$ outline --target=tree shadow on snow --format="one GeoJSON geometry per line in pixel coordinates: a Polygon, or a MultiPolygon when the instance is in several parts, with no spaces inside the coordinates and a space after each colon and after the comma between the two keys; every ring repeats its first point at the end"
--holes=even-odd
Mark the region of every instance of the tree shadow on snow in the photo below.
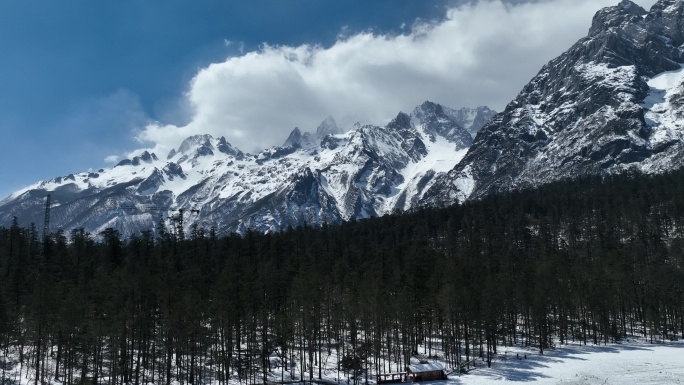
{"type": "Polygon", "coordinates": [[[562,345],[557,348],[548,350],[545,354],[556,357],[569,358],[579,358],[577,357],[567,357],[571,355],[579,355],[597,353],[618,353],[626,351],[648,351],[656,347],[662,347],[679,348],[684,349],[684,341],[661,341],[652,343],[641,340],[631,340],[618,343],[612,343],[608,345],[595,345],[591,344],[583,345],[573,343],[566,345],[562,345]]]}
{"type": "Polygon", "coordinates": [[[497,360],[492,363],[492,367],[488,368],[484,362],[471,374],[466,375],[476,375],[482,378],[488,379],[492,381],[499,381],[505,378],[507,381],[524,382],[536,381],[541,378],[549,378],[541,372],[550,366],[545,364],[554,358],[541,356],[537,357],[529,355],[526,360],[521,353],[520,359],[512,358],[509,356],[507,360],[497,360]]]}
{"type": "MultiPolygon", "coordinates": [[[[498,355],[493,362],[491,368],[487,368],[486,363],[482,361],[477,362],[477,367],[473,372],[462,376],[476,376],[489,381],[499,381],[504,379],[514,382],[530,382],[550,377],[542,373],[544,369],[549,368],[548,363],[571,363],[575,361],[587,361],[582,356],[598,353],[618,353],[626,351],[649,351],[653,347],[671,347],[684,349],[684,342],[661,342],[652,344],[638,341],[632,341],[619,344],[603,345],[588,345],[570,344],[547,350],[542,356],[535,350],[516,347],[516,351],[509,351],[504,355],[498,355]]],[[[449,378],[448,385],[461,384],[458,375],[452,374],[449,378]]]]}

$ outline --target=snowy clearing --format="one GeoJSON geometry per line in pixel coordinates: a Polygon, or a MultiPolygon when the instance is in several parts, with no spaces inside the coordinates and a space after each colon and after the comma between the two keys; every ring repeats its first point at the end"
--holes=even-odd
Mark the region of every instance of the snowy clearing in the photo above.
{"type": "MultiPolygon", "coordinates": [[[[554,384],[637,384],[641,385],[662,384],[684,384],[684,341],[657,343],[653,344],[631,338],[629,342],[597,346],[572,344],[546,351],[542,356],[534,348],[512,347],[503,348],[494,360],[491,368],[487,368],[486,362],[479,359],[469,373],[460,375],[453,373],[444,381],[423,382],[432,385],[482,385],[496,383],[525,383],[532,382],[539,385],[554,384]]],[[[20,379],[18,366],[5,372],[5,378],[12,384],[30,385],[34,382],[32,373],[27,376],[24,370],[20,379]]],[[[323,381],[327,383],[347,384],[347,375],[331,370],[337,362],[327,362],[329,367],[324,372],[323,381]]],[[[279,382],[281,377],[280,371],[273,371],[269,377],[272,382],[279,382]]],[[[283,377],[287,383],[298,377],[290,377],[288,372],[283,377]]],[[[244,383],[234,377],[227,383],[236,384],[244,383]]],[[[216,380],[209,380],[205,384],[219,384],[216,380]]],[[[363,384],[364,380],[362,374],[356,383],[363,384]]],[[[328,357],[327,361],[335,361],[336,355],[328,357]]],[[[56,385],[63,383],[58,381],[48,381],[56,385]]],[[[369,378],[369,383],[375,383],[374,378],[369,378]]],[[[109,379],[103,377],[104,384],[109,379]]],[[[147,380],[146,384],[155,384],[147,380]]]]}
{"type": "Polygon", "coordinates": [[[541,356],[533,349],[507,348],[505,358],[501,357],[492,364],[492,368],[487,368],[484,361],[478,362],[479,367],[468,374],[459,376],[455,374],[450,376],[448,381],[437,382],[433,384],[452,384],[475,385],[508,382],[533,382],[540,385],[551,384],[638,384],[642,385],[659,384],[677,384],[684,383],[684,341],[653,344],[641,341],[637,342],[631,340],[622,344],[613,344],[598,346],[565,345],[559,348],[547,351],[541,356]],[[523,358],[526,353],[527,359],[523,358]]]}

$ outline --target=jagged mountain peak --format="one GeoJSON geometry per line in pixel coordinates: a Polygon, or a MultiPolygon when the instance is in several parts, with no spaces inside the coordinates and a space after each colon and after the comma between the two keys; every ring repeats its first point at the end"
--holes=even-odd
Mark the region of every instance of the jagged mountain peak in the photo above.
{"type": "Polygon", "coordinates": [[[617,7],[622,9],[626,12],[640,16],[645,16],[648,12],[642,7],[630,0],[621,0],[617,7]]]}
{"type": "Polygon", "coordinates": [[[496,115],[496,111],[492,110],[485,106],[481,106],[474,108],[465,107],[458,109],[453,109],[442,106],[443,112],[455,122],[469,132],[472,138],[474,138],[478,131],[496,115]]]}
{"type": "Polygon", "coordinates": [[[413,116],[434,114],[435,115],[444,115],[444,109],[440,104],[429,101],[425,101],[420,105],[415,108],[412,114],[413,116]]]}
{"type": "Polygon", "coordinates": [[[411,117],[407,114],[401,111],[393,120],[388,123],[387,127],[392,129],[401,130],[412,129],[411,117]]]}
{"type": "Polygon", "coordinates": [[[241,150],[238,149],[232,146],[223,136],[219,138],[217,146],[219,152],[223,153],[227,155],[233,156],[239,159],[243,158],[244,155],[241,150]]]}
{"type": "Polygon", "coordinates": [[[684,2],[681,0],[658,0],[651,8],[648,12],[650,14],[649,18],[661,18],[667,15],[676,15],[682,12],[684,6],[684,2]]]}
{"type": "Polygon", "coordinates": [[[658,0],[651,8],[645,19],[650,22],[656,21],[660,29],[661,34],[671,40],[671,44],[676,47],[680,47],[684,42],[684,1],[678,0],[658,0]]]}
{"type": "Polygon", "coordinates": [[[414,125],[421,126],[431,141],[435,141],[436,134],[445,138],[450,142],[455,144],[454,150],[457,151],[466,148],[472,143],[472,136],[458,121],[458,117],[447,114],[446,108],[437,103],[427,101],[413,109],[411,116],[414,125]]]}
{"type": "Polygon", "coordinates": [[[302,134],[301,130],[297,127],[295,127],[291,132],[288,137],[284,143],[282,147],[300,147],[302,143],[302,134]]]}
{"type": "MultiPolygon", "coordinates": [[[[604,63],[610,67],[635,66],[638,71],[649,77],[662,72],[677,69],[680,62],[684,61],[684,52],[681,46],[684,42],[682,35],[682,10],[684,3],[679,0],[673,2],[660,0],[648,12],[639,6],[628,1],[598,11],[594,17],[588,36],[582,39],[567,52],[555,60],[563,60],[565,56],[571,56],[572,61],[587,63],[604,63]]],[[[553,61],[549,65],[559,66],[553,61]]],[[[548,70],[543,67],[542,72],[548,70]]]]}
{"type": "Polygon", "coordinates": [[[440,104],[428,101],[427,101],[416,107],[411,114],[411,116],[417,124],[425,124],[429,123],[434,124],[440,122],[446,122],[448,121],[462,129],[464,128],[454,117],[449,115],[446,111],[447,109],[440,104]]]}
{"type": "Polygon", "coordinates": [[[172,149],[166,157],[167,160],[179,164],[187,162],[197,163],[199,158],[214,156],[216,151],[236,159],[243,159],[246,155],[239,149],[232,145],[222,136],[217,139],[209,134],[203,134],[201,135],[192,135],[183,140],[178,149],[172,149]]]}
{"type": "Polygon", "coordinates": [[[342,133],[342,130],[338,126],[333,116],[329,114],[326,119],[321,122],[317,128],[315,134],[317,138],[321,139],[330,134],[334,135],[342,133]]]}
{"type": "Polygon", "coordinates": [[[336,135],[345,132],[339,128],[334,118],[330,115],[317,126],[315,133],[301,131],[297,126],[291,133],[281,147],[285,148],[294,147],[300,147],[305,148],[318,147],[322,144],[322,140],[328,135],[336,135]]]}
{"type": "Polygon", "coordinates": [[[600,10],[594,15],[589,33],[590,36],[600,32],[603,32],[615,27],[624,27],[628,23],[633,23],[638,22],[638,18],[642,18],[649,12],[637,4],[629,0],[622,0],[621,2],[614,6],[604,8],[600,10]]]}
{"type": "Polygon", "coordinates": [[[131,159],[124,159],[119,162],[116,166],[120,166],[131,165],[137,166],[143,163],[151,163],[158,160],[157,155],[146,150],[139,155],[135,156],[131,159]]]}
{"type": "Polygon", "coordinates": [[[198,147],[204,146],[213,149],[212,142],[214,138],[208,134],[203,134],[201,135],[194,135],[187,138],[183,141],[177,151],[177,153],[182,154],[186,154],[192,150],[198,147]]]}

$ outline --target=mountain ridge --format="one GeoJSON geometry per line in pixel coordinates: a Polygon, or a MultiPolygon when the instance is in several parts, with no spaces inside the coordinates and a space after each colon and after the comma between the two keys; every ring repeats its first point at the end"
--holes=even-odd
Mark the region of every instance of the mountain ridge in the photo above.
{"type": "Polygon", "coordinates": [[[487,108],[453,110],[431,102],[425,102],[413,110],[411,114],[401,113],[385,126],[357,125],[346,131],[339,128],[330,115],[312,132],[304,132],[296,127],[281,146],[268,148],[256,154],[243,153],[221,137],[215,138],[210,135],[192,135],[164,157],[145,151],[131,159],[123,159],[116,166],[93,173],[79,173],[40,182],[14,193],[0,203],[0,221],[9,222],[13,216],[39,223],[44,212],[44,199],[49,192],[52,196],[52,223],[55,228],[82,228],[97,233],[110,226],[129,236],[158,223],[159,214],[165,216],[168,227],[173,228],[172,218],[178,209],[188,210],[184,229],[195,224],[206,228],[215,227],[225,232],[254,230],[267,232],[304,224],[318,224],[370,217],[413,208],[424,190],[436,176],[451,169],[473,140],[470,131],[479,129],[477,118],[494,112],[487,108]],[[457,119],[468,125],[466,130],[457,119]]]}

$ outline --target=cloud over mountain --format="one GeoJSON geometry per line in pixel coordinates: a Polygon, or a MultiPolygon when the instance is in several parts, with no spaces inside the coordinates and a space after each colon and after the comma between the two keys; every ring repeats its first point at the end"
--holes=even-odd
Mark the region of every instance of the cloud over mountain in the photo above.
{"type": "MultiPolygon", "coordinates": [[[[313,130],[324,117],[332,113],[344,127],[358,121],[375,124],[385,124],[401,109],[407,110],[427,98],[453,107],[486,105],[500,110],[538,70],[545,62],[559,54],[587,32],[593,15],[599,8],[616,4],[616,0],[552,0],[513,4],[495,0],[460,5],[447,10],[445,18],[438,22],[417,21],[406,33],[398,35],[379,34],[372,31],[342,35],[333,46],[302,45],[298,47],[263,45],[259,50],[232,57],[199,70],[189,85],[185,98],[193,115],[187,124],[178,126],[159,123],[148,125],[137,137],[162,155],[190,135],[206,133],[224,137],[233,144],[247,152],[283,142],[293,127],[298,126],[304,131],[313,130]]],[[[641,0],[640,5],[650,7],[654,0],[641,0]]]]}

